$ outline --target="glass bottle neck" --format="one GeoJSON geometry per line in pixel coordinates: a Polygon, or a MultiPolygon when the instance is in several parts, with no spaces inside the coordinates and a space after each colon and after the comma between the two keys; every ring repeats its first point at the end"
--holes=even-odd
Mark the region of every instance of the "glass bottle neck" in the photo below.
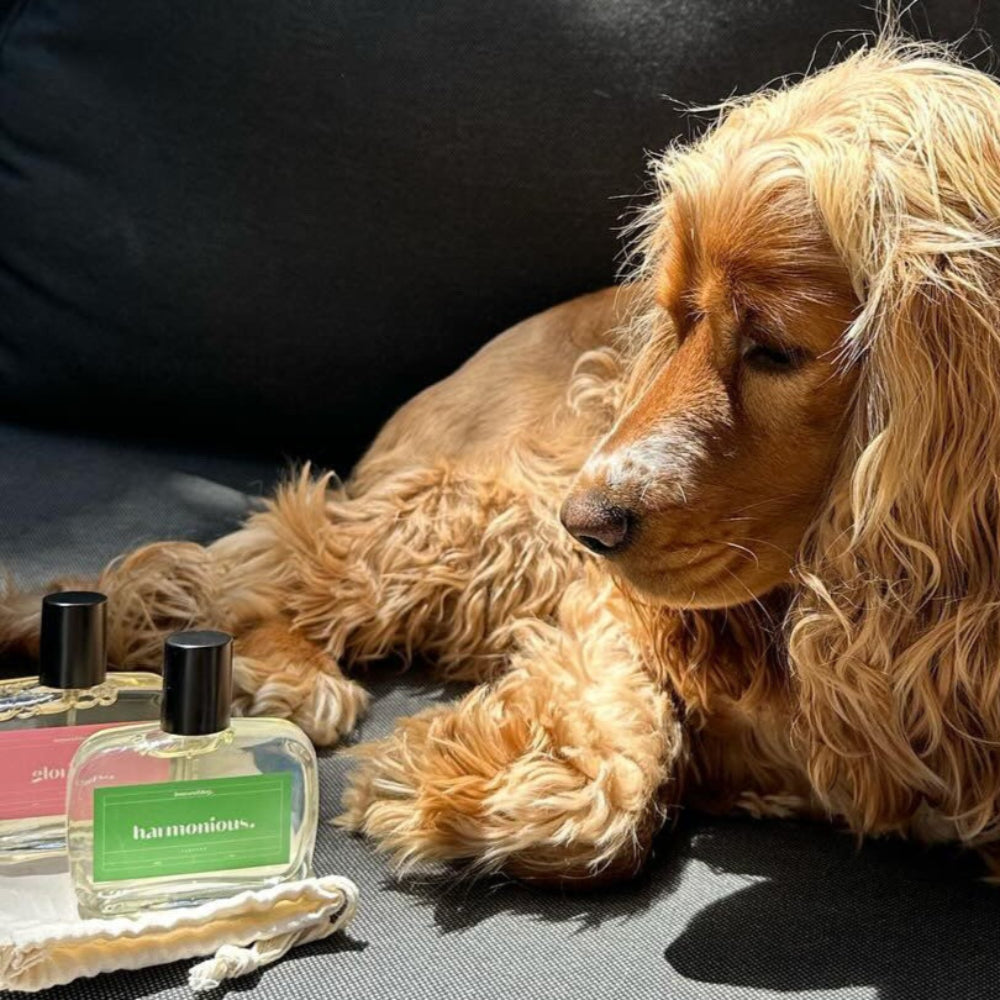
{"type": "Polygon", "coordinates": [[[210,753],[222,746],[226,745],[232,741],[234,732],[231,726],[223,730],[208,734],[185,734],[169,733],[161,729],[153,736],[156,742],[162,749],[168,749],[171,754],[191,756],[210,753]]]}

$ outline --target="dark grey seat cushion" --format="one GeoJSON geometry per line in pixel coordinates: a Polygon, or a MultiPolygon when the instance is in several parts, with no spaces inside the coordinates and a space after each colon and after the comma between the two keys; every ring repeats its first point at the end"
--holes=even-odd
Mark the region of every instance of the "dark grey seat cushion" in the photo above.
{"type": "Polygon", "coordinates": [[[96,437],[0,424],[0,566],[22,587],[36,586],[63,572],[87,574],[98,572],[110,558],[146,542],[169,539],[209,541],[237,527],[253,501],[271,487],[284,470],[272,463],[261,460],[209,456],[190,451],[109,442],[96,437]]]}
{"type": "MultiPolygon", "coordinates": [[[[755,1000],[766,997],[836,998],[840,1000],[989,1000],[1000,996],[1000,893],[976,881],[978,865],[947,850],[925,852],[892,841],[857,848],[849,836],[821,826],[684,816],[677,830],[661,836],[649,871],[634,884],[607,891],[575,895],[547,892],[503,880],[476,884],[434,874],[396,883],[371,846],[322,822],[315,857],[318,872],[348,875],[362,887],[362,908],[349,934],[298,949],[280,963],[228,988],[260,997],[372,1000],[485,1000],[522,997],[534,1000],[755,1000]]],[[[241,491],[257,491],[281,471],[250,462],[173,452],[148,452],[91,439],[49,435],[0,427],[0,562],[12,560],[20,576],[39,577],[56,570],[92,570],[124,545],[159,537],[181,536],[206,540],[233,527],[250,500],[241,491]]],[[[382,736],[397,718],[460,691],[443,688],[422,672],[400,675],[389,668],[371,668],[365,681],[375,695],[371,711],[355,738],[382,736]]],[[[41,995],[52,999],[188,998],[187,962],[86,980],[41,995]]],[[[336,815],[349,761],[326,751],[321,758],[321,815],[326,821],[336,815]]]]}
{"type": "MultiPolygon", "coordinates": [[[[503,881],[470,884],[447,877],[424,876],[396,884],[369,844],[322,823],[317,842],[316,871],[343,874],[357,881],[362,893],[360,913],[348,933],[292,952],[283,961],[230,986],[230,991],[274,1000],[351,998],[358,1000],[754,1000],[785,998],[853,1000],[992,1000],[1000,995],[1000,900],[998,890],[973,882],[971,868],[944,852],[925,853],[899,844],[872,844],[858,851],[850,837],[818,825],[710,819],[690,816],[660,841],[649,873],[632,885],[595,893],[558,894],[503,881]]],[[[116,1000],[128,997],[190,998],[186,980],[189,961],[153,969],[110,975],[40,994],[52,1000],[116,1000]]],[[[371,684],[377,699],[358,736],[369,737],[386,733],[396,716],[413,712],[443,693],[431,681],[383,676],[371,684]]],[[[331,753],[321,759],[321,817],[335,816],[349,762],[331,753]]]]}

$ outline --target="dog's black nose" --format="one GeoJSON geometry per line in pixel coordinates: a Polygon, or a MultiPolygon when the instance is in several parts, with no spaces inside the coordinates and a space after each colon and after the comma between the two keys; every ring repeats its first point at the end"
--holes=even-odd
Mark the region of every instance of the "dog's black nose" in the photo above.
{"type": "Polygon", "coordinates": [[[563,504],[560,514],[562,524],[577,540],[598,554],[611,554],[623,548],[628,536],[631,518],[628,511],[611,503],[600,490],[592,489],[570,495],[563,504]]]}

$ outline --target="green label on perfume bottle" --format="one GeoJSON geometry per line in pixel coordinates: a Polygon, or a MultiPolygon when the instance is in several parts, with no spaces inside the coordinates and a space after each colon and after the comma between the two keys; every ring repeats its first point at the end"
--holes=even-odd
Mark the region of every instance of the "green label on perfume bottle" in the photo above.
{"type": "Polygon", "coordinates": [[[97,788],[94,792],[94,880],[98,882],[250,868],[287,864],[290,856],[292,777],[288,772],[270,774],[97,788]]]}

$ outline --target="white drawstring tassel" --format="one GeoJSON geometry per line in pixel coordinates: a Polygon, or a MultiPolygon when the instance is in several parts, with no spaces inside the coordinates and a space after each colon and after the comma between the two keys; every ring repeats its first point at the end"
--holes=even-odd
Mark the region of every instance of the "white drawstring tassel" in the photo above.
{"type": "Polygon", "coordinates": [[[279,959],[295,946],[326,938],[351,922],[357,909],[359,892],[355,884],[348,879],[332,879],[328,877],[324,881],[327,885],[333,880],[344,895],[343,905],[332,917],[324,916],[294,931],[256,942],[248,948],[222,944],[213,957],[192,967],[189,973],[189,987],[196,993],[217,988],[223,981],[243,976],[279,959]]]}

